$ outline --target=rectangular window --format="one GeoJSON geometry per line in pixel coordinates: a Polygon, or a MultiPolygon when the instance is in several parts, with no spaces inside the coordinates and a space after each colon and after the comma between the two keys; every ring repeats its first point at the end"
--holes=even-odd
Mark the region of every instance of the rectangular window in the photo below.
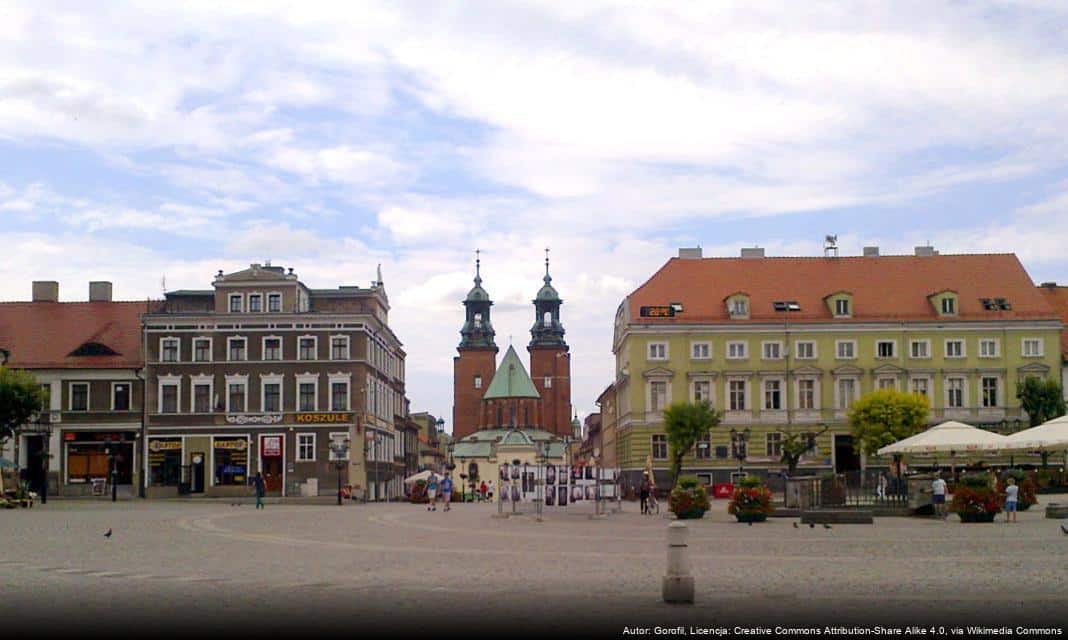
{"type": "Polygon", "coordinates": [[[942,312],[945,315],[955,315],[955,299],[952,297],[944,297],[941,302],[942,312]]]}
{"type": "Polygon", "coordinates": [[[263,390],[263,412],[277,412],[281,411],[281,383],[264,383],[263,390]]]}
{"type": "Polygon", "coordinates": [[[896,357],[896,341],[881,340],[876,342],[876,353],[878,358],[887,359],[896,357]]]}
{"type": "Polygon", "coordinates": [[[281,312],[281,294],[273,293],[268,295],[268,312],[275,313],[281,312]]]}
{"type": "Polygon", "coordinates": [[[764,383],[764,409],[769,410],[779,410],[782,408],[781,399],[781,382],[777,380],[766,380],[764,383]]]}
{"type": "Polygon", "coordinates": [[[263,343],[264,345],[264,360],[282,360],[282,353],[281,338],[265,338],[263,343]]]}
{"type": "Polygon", "coordinates": [[[835,303],[835,316],[850,316],[850,305],[848,299],[838,299],[835,303]]]}
{"type": "Polygon", "coordinates": [[[815,380],[811,379],[802,379],[798,381],[798,409],[811,410],[815,408],[815,380]]]}
{"type": "Polygon", "coordinates": [[[879,378],[877,383],[880,390],[891,389],[896,389],[897,386],[895,378],[879,378]]]}
{"type": "Polygon", "coordinates": [[[336,360],[344,360],[349,359],[349,340],[347,336],[336,336],[331,338],[331,359],[336,360]]]}
{"type": "Polygon", "coordinates": [[[262,312],[262,296],[259,294],[250,294],[248,297],[248,302],[249,312],[253,313],[257,313],[262,312]]]}
{"type": "Polygon", "coordinates": [[[762,358],[766,360],[774,360],[781,359],[782,355],[782,346],[780,342],[762,342],[762,358]]]}
{"type": "Polygon", "coordinates": [[[655,459],[666,459],[668,454],[667,440],[666,435],[660,434],[655,434],[651,436],[652,440],[652,457],[655,459]]]}
{"type": "Polygon", "coordinates": [[[950,358],[960,358],[964,357],[964,344],[962,340],[945,340],[945,357],[950,358]]]}
{"type": "Polygon", "coordinates": [[[88,411],[89,407],[89,383],[72,383],[70,386],[70,411],[88,411]]]}
{"type": "Polygon", "coordinates": [[[703,434],[698,440],[696,445],[695,456],[699,459],[708,459],[711,457],[712,447],[710,441],[710,436],[707,434],[703,434]]]}
{"type": "Polygon", "coordinates": [[[474,375],[474,388],[477,389],[481,389],[482,387],[482,382],[483,384],[482,378],[480,375],[476,375],[475,377],[474,375]]]}
{"type": "Polygon", "coordinates": [[[1022,351],[1024,357],[1039,357],[1043,356],[1042,340],[1035,338],[1025,338],[1022,343],[1022,351]]]}
{"type": "Polygon", "coordinates": [[[766,456],[778,459],[782,457],[782,433],[777,432],[766,433],[766,456]]]}
{"type": "Polygon", "coordinates": [[[243,361],[247,359],[246,348],[246,338],[228,338],[228,361],[243,361]]]}
{"type": "Polygon", "coordinates": [[[112,386],[113,396],[113,410],[118,411],[128,411],[130,407],[131,384],[127,383],[117,383],[112,386]]]}
{"type": "Polygon", "coordinates": [[[212,408],[210,394],[211,386],[207,384],[194,384],[194,413],[210,413],[212,408]]]}
{"type": "Polygon", "coordinates": [[[748,357],[747,352],[747,342],[727,342],[727,359],[745,359],[748,357]]]}
{"type": "Polygon", "coordinates": [[[199,362],[211,362],[211,340],[206,338],[198,338],[193,340],[194,348],[194,361],[199,362]]]}
{"type": "Polygon", "coordinates": [[[166,383],[161,385],[161,402],[160,413],[178,413],[178,407],[179,385],[166,383]]]}
{"type": "Polygon", "coordinates": [[[161,362],[179,362],[179,340],[176,338],[170,338],[161,340],[161,362]]]}
{"type": "Polygon", "coordinates": [[[316,410],[316,385],[313,383],[303,382],[299,384],[299,411],[303,411],[307,412],[316,410]]]}
{"type": "Polygon", "coordinates": [[[856,380],[851,378],[838,379],[838,409],[844,410],[849,408],[856,398],[856,380]]]}
{"type": "Polygon", "coordinates": [[[985,408],[993,408],[999,406],[998,385],[999,381],[997,377],[982,377],[981,381],[982,389],[982,406],[985,408]]]}
{"type": "Polygon", "coordinates": [[[347,384],[343,382],[333,382],[331,385],[331,411],[347,411],[349,407],[348,394],[349,390],[347,384]]]}
{"type": "Polygon", "coordinates": [[[836,353],[837,359],[855,359],[856,355],[856,345],[855,341],[836,341],[836,353]]]}
{"type": "Polygon", "coordinates": [[[982,358],[994,358],[999,357],[999,344],[997,339],[981,339],[979,342],[979,356],[982,358]]]}
{"type": "Polygon", "coordinates": [[[694,343],[691,346],[691,355],[692,359],[709,359],[711,356],[711,351],[710,344],[706,342],[694,343]]]}
{"type": "Polygon", "coordinates": [[[304,462],[315,461],[315,447],[316,435],[313,433],[297,434],[297,462],[304,462]]]}
{"type": "Polygon", "coordinates": [[[239,294],[231,294],[229,297],[229,312],[234,313],[239,313],[243,311],[243,297],[239,294]]]}
{"type": "Polygon", "coordinates": [[[730,380],[728,384],[729,400],[729,409],[732,411],[744,411],[746,408],[746,397],[745,388],[746,382],[743,380],[730,380]]]}
{"type": "Polygon", "coordinates": [[[796,359],[815,359],[816,357],[815,343],[810,341],[799,341],[795,343],[796,347],[796,359]]]}
{"type": "Polygon", "coordinates": [[[230,383],[228,386],[228,403],[227,410],[231,413],[242,413],[247,411],[246,396],[246,387],[245,383],[230,383]]]}
{"type": "Polygon", "coordinates": [[[711,402],[711,382],[706,380],[694,381],[694,402],[711,402]]]}
{"type": "Polygon", "coordinates": [[[915,378],[911,380],[911,392],[915,394],[919,394],[929,398],[929,383],[927,378],[915,378]]]}
{"type": "Polygon", "coordinates": [[[650,385],[650,411],[662,411],[665,407],[667,403],[667,382],[663,381],[653,381],[649,383],[650,385]]]}
{"type": "Polygon", "coordinates": [[[543,379],[543,385],[545,389],[549,389],[552,388],[552,377],[550,376],[545,376],[543,379]]]}
{"type": "Polygon", "coordinates": [[[925,340],[914,340],[910,342],[910,354],[912,359],[924,359],[930,357],[930,352],[929,341],[925,340]]]}
{"type": "Polygon", "coordinates": [[[736,299],[731,302],[730,311],[730,315],[736,317],[743,317],[748,315],[748,307],[746,299],[736,299]]]}
{"type": "Polygon", "coordinates": [[[648,343],[648,360],[667,360],[667,343],[648,343]]]}
{"type": "Polygon", "coordinates": [[[960,378],[949,378],[947,381],[947,407],[954,408],[964,408],[964,379],[960,378]]]}
{"type": "Polygon", "coordinates": [[[317,358],[316,339],[313,337],[301,337],[299,340],[299,349],[298,358],[301,360],[314,360],[317,358]]]}

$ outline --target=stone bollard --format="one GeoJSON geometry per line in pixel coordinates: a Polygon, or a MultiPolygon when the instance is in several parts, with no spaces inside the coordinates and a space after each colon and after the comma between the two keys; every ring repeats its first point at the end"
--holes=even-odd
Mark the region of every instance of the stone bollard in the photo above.
{"type": "Polygon", "coordinates": [[[662,590],[663,600],[668,603],[693,603],[695,590],[694,578],[690,573],[687,540],[689,532],[687,527],[683,522],[674,521],[668,527],[667,571],[662,582],[662,590]]]}

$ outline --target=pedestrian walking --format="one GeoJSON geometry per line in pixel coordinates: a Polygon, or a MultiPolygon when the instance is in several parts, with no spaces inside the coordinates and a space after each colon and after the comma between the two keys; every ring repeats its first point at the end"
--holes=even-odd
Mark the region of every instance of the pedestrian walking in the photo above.
{"type": "Polygon", "coordinates": [[[487,495],[490,500],[494,499],[494,491],[495,493],[494,484],[494,480],[489,480],[487,484],[487,495]]]}
{"type": "Polygon", "coordinates": [[[444,479],[441,483],[440,489],[442,494],[442,498],[444,505],[444,511],[447,511],[451,510],[451,500],[453,487],[453,483],[450,476],[446,475],[444,479]]]}
{"type": "Polygon", "coordinates": [[[641,510],[641,514],[647,514],[649,511],[649,504],[648,504],[650,492],[651,484],[649,477],[648,472],[645,472],[642,479],[639,490],[641,510]]]}
{"type": "Polygon", "coordinates": [[[947,486],[945,481],[939,474],[932,483],[932,500],[935,508],[936,514],[944,520],[948,517],[946,509],[946,492],[947,486]]]}
{"type": "Polygon", "coordinates": [[[253,481],[256,498],[255,508],[260,509],[264,508],[263,498],[266,492],[264,479],[262,476],[261,472],[258,471],[253,481]]]}
{"type": "Polygon", "coordinates": [[[876,492],[879,499],[885,500],[887,496],[887,491],[888,481],[886,473],[880,473],[878,477],[877,484],[877,488],[876,492]]]}
{"type": "Polygon", "coordinates": [[[482,481],[480,485],[479,490],[480,497],[482,501],[487,501],[488,487],[486,481],[482,481]]]}
{"type": "Polygon", "coordinates": [[[432,473],[427,480],[427,490],[428,504],[427,511],[436,511],[436,502],[439,482],[437,476],[432,473]]]}
{"type": "Polygon", "coordinates": [[[1005,504],[1006,518],[1006,523],[1013,523],[1017,522],[1017,505],[1019,489],[1014,478],[1010,476],[1006,481],[1006,486],[1005,490],[1006,494],[1005,504]]]}

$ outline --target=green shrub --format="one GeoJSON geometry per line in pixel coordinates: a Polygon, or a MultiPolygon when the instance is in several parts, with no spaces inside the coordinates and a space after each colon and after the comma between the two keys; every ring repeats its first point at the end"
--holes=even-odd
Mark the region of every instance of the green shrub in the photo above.
{"type": "Polygon", "coordinates": [[[737,484],[738,486],[746,488],[755,488],[764,486],[764,480],[758,476],[749,475],[742,479],[737,484]]]}
{"type": "Polygon", "coordinates": [[[710,507],[708,496],[704,486],[699,483],[695,487],[685,488],[678,486],[672,490],[669,499],[669,510],[675,514],[678,519],[690,519],[701,518],[710,507]]]}
{"type": "Polygon", "coordinates": [[[968,474],[961,477],[959,482],[959,486],[977,489],[989,488],[991,480],[987,474],[968,474]]]}
{"type": "Polygon", "coordinates": [[[683,489],[694,489],[702,485],[700,479],[695,476],[689,475],[679,477],[677,486],[683,489]]]}

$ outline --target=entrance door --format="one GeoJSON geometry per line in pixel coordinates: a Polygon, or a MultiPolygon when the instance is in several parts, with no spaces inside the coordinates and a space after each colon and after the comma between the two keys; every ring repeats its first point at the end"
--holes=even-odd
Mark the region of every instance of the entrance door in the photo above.
{"type": "Polygon", "coordinates": [[[201,452],[194,452],[191,457],[191,485],[190,489],[191,493],[203,493],[205,488],[205,455],[201,452]]]}
{"type": "Polygon", "coordinates": [[[260,467],[264,478],[266,492],[281,493],[283,486],[283,447],[281,435],[266,435],[260,437],[260,467]]]}
{"type": "Polygon", "coordinates": [[[25,439],[27,450],[27,459],[26,478],[31,491],[42,493],[46,476],[44,451],[45,441],[45,436],[36,435],[34,436],[27,436],[25,439]]]}
{"type": "Polygon", "coordinates": [[[860,458],[854,447],[853,436],[836,434],[834,437],[834,449],[835,473],[846,473],[860,470],[860,458]]]}

